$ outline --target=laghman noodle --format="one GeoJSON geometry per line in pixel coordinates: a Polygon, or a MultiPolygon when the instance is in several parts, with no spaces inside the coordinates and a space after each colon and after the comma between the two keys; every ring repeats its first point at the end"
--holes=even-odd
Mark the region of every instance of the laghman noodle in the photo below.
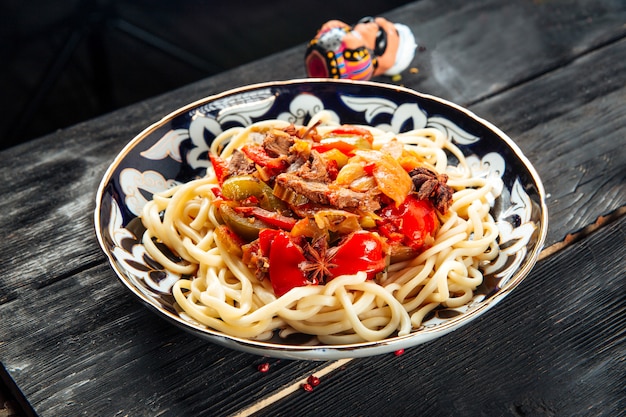
{"type": "MultiPolygon", "coordinates": [[[[468,303],[483,280],[480,266],[496,258],[499,251],[497,242],[498,230],[490,212],[490,204],[502,188],[493,178],[473,177],[461,151],[439,130],[427,128],[395,134],[367,126],[373,135],[375,150],[394,137],[423,158],[424,166],[449,176],[448,184],[454,189],[453,203],[445,216],[439,213],[441,224],[432,246],[412,260],[391,264],[382,280],[366,280],[366,273],[338,277],[323,285],[310,285],[296,288],[277,298],[268,279],[259,281],[241,259],[228,253],[217,238],[214,229],[219,223],[215,205],[210,203],[216,198],[211,189],[218,183],[214,171],[209,167],[206,176],[156,194],[143,210],[142,220],[147,229],[142,240],[149,255],[173,273],[193,275],[194,279],[179,279],[171,289],[179,308],[196,321],[231,336],[262,340],[270,338],[276,329],[282,329],[282,335],[299,332],[316,335],[322,344],[341,344],[381,340],[393,334],[404,335],[419,327],[427,314],[438,306],[457,307],[468,303]],[[153,236],[164,243],[186,262],[176,263],[167,258],[152,241],[153,236]],[[459,160],[458,166],[449,167],[446,151],[459,160]]],[[[250,128],[234,128],[222,133],[212,142],[211,151],[225,158],[249,141],[250,128]]],[[[327,112],[321,112],[312,119],[309,126],[321,121],[316,130],[321,134],[334,127],[327,112]]],[[[258,122],[254,128],[266,126],[285,128],[289,123],[279,120],[258,122]]]]}

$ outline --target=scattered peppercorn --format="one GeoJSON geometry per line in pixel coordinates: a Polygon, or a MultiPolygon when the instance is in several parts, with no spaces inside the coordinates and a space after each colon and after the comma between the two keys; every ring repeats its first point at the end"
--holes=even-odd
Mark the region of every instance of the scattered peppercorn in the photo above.
{"type": "Polygon", "coordinates": [[[313,387],[315,387],[319,385],[320,383],[320,379],[314,375],[312,375],[308,377],[307,382],[309,384],[313,387]]]}
{"type": "Polygon", "coordinates": [[[394,353],[395,356],[400,356],[404,354],[404,349],[398,349],[400,350],[396,350],[394,353]]]}
{"type": "Polygon", "coordinates": [[[311,384],[307,383],[303,383],[302,386],[303,389],[308,392],[312,392],[313,390],[313,386],[311,384]]]}
{"type": "Polygon", "coordinates": [[[259,372],[264,373],[268,372],[270,368],[270,364],[268,362],[264,362],[266,363],[259,364],[257,368],[259,372]]]}

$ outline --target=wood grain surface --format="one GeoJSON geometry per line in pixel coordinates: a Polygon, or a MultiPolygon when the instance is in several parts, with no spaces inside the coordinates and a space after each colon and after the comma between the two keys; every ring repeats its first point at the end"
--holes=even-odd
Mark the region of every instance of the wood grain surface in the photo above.
{"type": "Polygon", "coordinates": [[[539,172],[546,188],[550,219],[547,247],[559,248],[543,259],[518,289],[487,314],[462,329],[402,354],[346,361],[327,373],[312,393],[299,389],[299,384],[311,374],[325,372],[332,363],[268,359],[229,350],[194,337],[165,322],[138,303],[118,281],[96,242],[93,224],[96,187],[109,164],[126,143],[148,125],[186,103],[229,88],[262,81],[304,77],[303,47],[291,49],[3,152],[0,180],[0,361],[39,416],[123,416],[246,415],[429,415],[446,416],[471,415],[550,416],[619,415],[626,407],[624,392],[626,272],[625,254],[626,158],[626,6],[620,1],[451,1],[421,0],[391,11],[385,17],[411,26],[421,47],[412,65],[419,71],[406,72],[397,83],[459,103],[500,127],[516,141],[539,172]],[[560,243],[608,213],[618,213],[607,223],[567,246],[560,243]],[[260,374],[257,365],[268,361],[271,371],[260,374]]]}

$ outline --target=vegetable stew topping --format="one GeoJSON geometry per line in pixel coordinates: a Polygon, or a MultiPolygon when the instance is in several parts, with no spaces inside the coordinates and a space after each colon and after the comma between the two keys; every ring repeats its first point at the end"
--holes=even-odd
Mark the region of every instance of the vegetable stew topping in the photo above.
{"type": "Polygon", "coordinates": [[[298,128],[291,125],[284,129],[271,128],[252,132],[254,143],[245,145],[227,158],[209,154],[220,188],[214,191],[217,197],[215,201],[222,223],[229,230],[220,233],[220,237],[232,251],[241,251],[243,260],[256,274],[259,279],[270,278],[276,296],[280,296],[297,286],[326,283],[337,276],[365,271],[370,280],[384,272],[392,257],[396,260],[415,256],[431,245],[439,224],[437,212],[445,214],[451,204],[453,190],[446,184],[447,176],[424,167],[417,156],[408,151],[395,139],[380,149],[374,149],[371,131],[361,127],[345,125],[320,135],[315,128],[298,128]]]}

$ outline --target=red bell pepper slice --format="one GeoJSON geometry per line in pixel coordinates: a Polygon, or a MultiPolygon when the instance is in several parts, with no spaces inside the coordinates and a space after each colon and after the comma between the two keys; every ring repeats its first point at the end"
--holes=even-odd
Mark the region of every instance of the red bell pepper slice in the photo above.
{"type": "Polygon", "coordinates": [[[341,125],[343,126],[334,129],[324,135],[324,137],[339,136],[359,136],[365,138],[371,145],[373,142],[373,136],[369,129],[352,125],[341,125]]]}
{"type": "MultiPolygon", "coordinates": [[[[274,229],[264,229],[260,231],[257,243],[260,255],[269,258],[269,277],[276,296],[282,296],[293,288],[312,284],[304,267],[308,262],[299,240],[292,237],[285,231],[274,229]]],[[[325,278],[329,280],[341,275],[352,275],[363,270],[367,275],[367,279],[371,279],[386,268],[386,257],[385,244],[379,235],[366,231],[358,231],[345,238],[335,250],[329,261],[330,265],[330,275],[325,278]]]]}
{"type": "Polygon", "coordinates": [[[360,271],[367,272],[367,279],[373,279],[376,274],[384,270],[386,266],[386,255],[382,239],[377,235],[371,232],[365,231],[357,231],[350,235],[339,245],[331,261],[335,266],[329,270],[334,277],[342,275],[353,275],[360,271]]]}
{"type": "Polygon", "coordinates": [[[228,174],[228,162],[223,158],[210,152],[208,154],[210,161],[212,165],[217,178],[218,183],[221,187],[228,174]]]}
{"type": "Polygon", "coordinates": [[[258,240],[260,252],[262,256],[269,257],[270,250],[272,242],[276,236],[281,231],[274,229],[264,229],[260,231],[258,240]]]}
{"type": "Polygon", "coordinates": [[[348,143],[341,140],[333,140],[335,141],[328,142],[316,143],[312,144],[311,149],[320,152],[318,153],[323,153],[332,149],[336,149],[340,151],[345,155],[352,156],[357,148],[357,146],[353,144],[348,143]]]}
{"type": "Polygon", "coordinates": [[[374,171],[376,167],[376,163],[366,163],[363,168],[366,173],[371,176],[375,175],[374,174],[374,171]]]}
{"type": "Polygon", "coordinates": [[[373,142],[373,136],[369,130],[365,128],[349,125],[343,125],[324,134],[321,142],[312,144],[312,149],[322,153],[332,149],[336,149],[348,156],[353,156],[356,149],[370,149],[373,142]]]}
{"type": "Polygon", "coordinates": [[[377,213],[382,219],[377,222],[378,230],[381,234],[389,239],[390,243],[401,243],[416,250],[422,249],[434,235],[439,225],[439,221],[435,209],[430,201],[418,199],[415,195],[410,194],[401,205],[396,207],[393,203],[383,208],[377,213]]]}
{"type": "Polygon", "coordinates": [[[278,213],[266,210],[260,207],[252,206],[240,206],[233,209],[242,214],[252,216],[266,223],[279,229],[290,230],[295,226],[297,220],[291,217],[285,216],[278,213]]]}
{"type": "Polygon", "coordinates": [[[215,186],[211,188],[211,190],[216,197],[222,199],[224,199],[224,197],[222,193],[221,188],[217,186],[215,186]]]}
{"type": "Polygon", "coordinates": [[[287,232],[268,229],[263,229],[259,235],[260,248],[262,252],[269,251],[269,276],[275,295],[279,297],[283,295],[295,287],[304,286],[309,284],[306,274],[303,270],[302,266],[306,261],[302,248],[292,240],[287,232]]]}
{"type": "Polygon", "coordinates": [[[289,165],[288,161],[284,158],[278,157],[270,157],[262,145],[253,144],[251,145],[244,145],[241,150],[245,155],[255,163],[271,171],[271,175],[275,175],[287,169],[289,165]]]}

